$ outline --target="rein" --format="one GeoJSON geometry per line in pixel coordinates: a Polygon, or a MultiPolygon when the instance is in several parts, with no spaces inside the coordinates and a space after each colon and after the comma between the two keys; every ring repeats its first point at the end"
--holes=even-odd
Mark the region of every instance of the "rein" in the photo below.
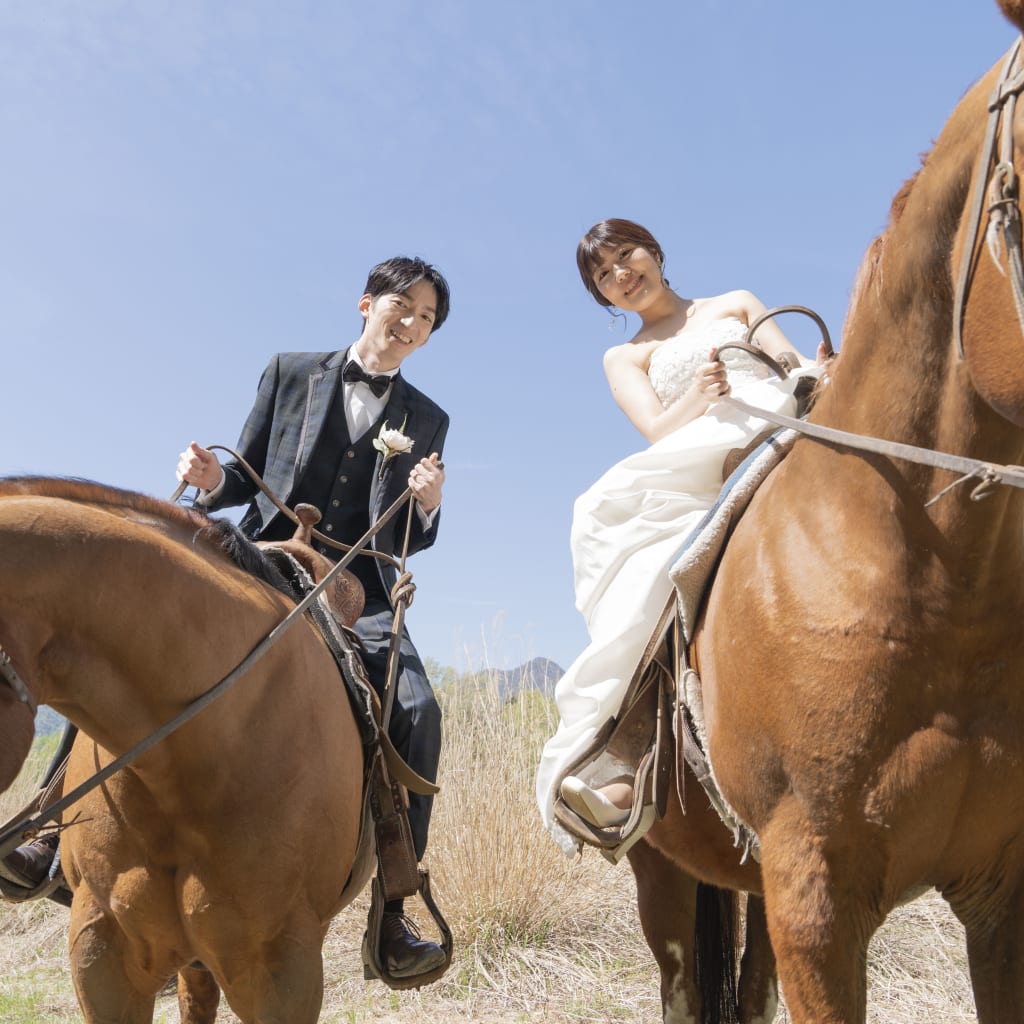
{"type": "MultiPolygon", "coordinates": [[[[1024,467],[991,463],[897,442],[887,441],[816,424],[755,407],[729,395],[718,400],[730,404],[743,412],[787,428],[793,429],[815,440],[840,446],[898,458],[935,468],[959,472],[963,475],[951,487],[973,478],[980,478],[980,482],[971,493],[972,500],[982,500],[997,484],[1024,488],[1024,467]]],[[[946,488],[926,504],[931,505],[951,488],[946,488]]]]}
{"type": "MultiPolygon", "coordinates": [[[[1020,213],[1018,206],[1018,181],[1014,166],[1013,121],[1017,97],[1024,88],[1024,67],[1017,67],[1023,41],[1019,38],[1008,54],[997,83],[989,99],[989,117],[978,165],[970,208],[968,233],[955,286],[953,328],[959,356],[962,360],[965,356],[962,332],[967,295],[975,265],[975,251],[980,228],[986,187],[989,183],[987,171],[996,155],[997,141],[1000,149],[991,180],[988,212],[992,228],[1002,231],[1006,244],[1011,286],[1021,330],[1024,334],[1024,256],[1022,252],[1020,213]],[[1000,136],[1000,126],[1004,109],[1006,114],[1004,130],[1000,136]]],[[[994,233],[989,234],[989,249],[997,268],[1005,275],[998,261],[998,244],[994,233]]]]}
{"type": "MultiPolygon", "coordinates": [[[[261,658],[319,597],[331,582],[354,558],[381,528],[412,496],[411,488],[407,487],[370,528],[327,573],[324,577],[257,645],[231,672],[210,689],[190,703],[178,714],[77,787],[34,817],[22,820],[0,835],[0,859],[4,858],[27,838],[38,832],[40,826],[53,819],[116,772],[184,725],[227,691],[261,658]]],[[[0,674],[23,703],[27,703],[35,711],[35,702],[24,683],[9,665],[10,658],[0,648],[0,674]]],[[[401,609],[410,599],[410,588],[406,572],[394,587],[401,609]]],[[[246,466],[262,490],[264,485],[255,472],[246,466]]],[[[389,663],[388,680],[391,684],[394,669],[389,663]]],[[[297,519],[290,510],[283,510],[292,518],[297,519]]],[[[388,685],[389,698],[394,686],[388,685]]],[[[381,729],[386,730],[386,719],[381,729]]],[[[265,492],[277,503],[277,499],[265,492]]]]}
{"type": "MultiPolygon", "coordinates": [[[[792,429],[820,442],[901,459],[934,468],[961,473],[959,478],[928,501],[925,507],[932,505],[954,487],[971,479],[980,480],[969,496],[975,501],[983,500],[997,485],[1006,485],[1024,489],[1024,467],[987,462],[903,443],[884,440],[816,424],[759,408],[728,395],[718,399],[745,413],[786,428],[792,429]]],[[[723,344],[718,351],[730,348],[742,350],[762,361],[783,380],[788,376],[785,368],[752,342],[753,334],[763,321],[785,312],[799,312],[810,316],[819,325],[827,352],[834,354],[832,343],[822,319],[817,313],[804,306],[783,306],[768,310],[755,320],[747,332],[746,341],[723,344]]],[[[1019,74],[1019,88],[1024,88],[1024,69],[1019,74]]]]}
{"type": "MultiPolygon", "coordinates": [[[[253,468],[238,452],[224,445],[212,444],[207,446],[207,450],[221,450],[230,455],[249,476],[262,494],[287,518],[296,526],[304,525],[296,513],[285,505],[266,485],[260,476],[253,468]]],[[[387,563],[396,568],[401,569],[398,561],[385,553],[369,548],[360,551],[360,544],[377,533],[393,512],[389,509],[387,514],[381,518],[365,537],[352,546],[342,543],[314,528],[310,528],[310,535],[327,546],[345,552],[354,551],[387,563]]],[[[182,481],[168,500],[173,503],[177,502],[188,486],[186,482],[182,481]]]]}

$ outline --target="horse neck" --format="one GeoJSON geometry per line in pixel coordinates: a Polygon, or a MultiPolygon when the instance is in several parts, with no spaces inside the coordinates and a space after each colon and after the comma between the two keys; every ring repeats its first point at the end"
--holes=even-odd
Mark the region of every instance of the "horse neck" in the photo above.
{"type": "Polygon", "coordinates": [[[174,528],[156,529],[85,506],[39,499],[9,502],[0,498],[0,579],[18,582],[0,592],[0,639],[13,645],[12,653],[39,700],[58,710],[108,750],[120,752],[160,726],[218,680],[251,646],[282,614],[263,598],[263,614],[252,621],[253,609],[260,605],[259,591],[239,586],[237,576],[217,555],[206,555],[173,535],[174,528]],[[246,636],[239,639],[240,624],[247,623],[246,636]]]}
{"type": "MultiPolygon", "coordinates": [[[[953,339],[955,250],[984,133],[987,101],[996,74],[995,69],[965,96],[920,171],[895,199],[890,224],[872,250],[846,326],[842,354],[812,418],[855,433],[995,463],[1016,464],[1024,460],[1024,431],[995,412],[980,396],[953,339]]],[[[981,503],[969,501],[969,486],[933,506],[932,519],[948,537],[969,525],[971,538],[980,537],[979,526],[990,532],[990,550],[1017,554],[1021,547],[1019,491],[1005,486],[981,503]]],[[[949,472],[898,461],[898,472],[917,500],[926,501],[952,482],[949,472]]],[[[1019,333],[1011,343],[1022,345],[1019,333]]]]}

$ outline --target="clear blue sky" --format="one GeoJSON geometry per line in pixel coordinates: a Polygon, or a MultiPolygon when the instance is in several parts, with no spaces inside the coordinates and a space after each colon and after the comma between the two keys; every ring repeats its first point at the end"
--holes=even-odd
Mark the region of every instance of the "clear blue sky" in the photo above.
{"type": "MultiPolygon", "coordinates": [[[[687,297],[746,287],[770,305],[798,302],[816,308],[838,335],[855,271],[868,241],[883,228],[892,194],[914,170],[965,89],[1007,50],[1014,36],[992,0],[825,3],[806,0],[653,0],[642,5],[576,0],[386,2],[0,0],[0,381],[0,472],[81,476],[161,496],[173,491],[176,455],[189,439],[234,445],[267,357],[279,350],[328,350],[349,345],[360,328],[356,304],[370,264],[397,253],[421,255],[442,267],[454,290],[451,320],[403,369],[451,414],[444,509],[439,543],[410,563],[419,589],[408,622],[422,653],[447,665],[509,667],[537,655],[567,666],[586,640],[573,600],[568,534],[573,499],[610,464],[642,444],[607,393],[600,354],[618,338],[575,275],[574,244],[594,221],[616,215],[644,222],[664,244],[671,283],[687,297]]],[[[810,352],[812,340],[793,330],[798,346],[810,352]]]]}

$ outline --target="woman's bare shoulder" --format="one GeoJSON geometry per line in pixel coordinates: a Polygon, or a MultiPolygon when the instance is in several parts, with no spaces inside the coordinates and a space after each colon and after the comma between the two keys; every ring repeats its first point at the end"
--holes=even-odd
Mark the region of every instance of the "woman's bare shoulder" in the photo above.
{"type": "Polygon", "coordinates": [[[649,361],[651,352],[657,343],[638,335],[629,341],[611,347],[606,350],[603,357],[603,363],[605,370],[616,369],[633,366],[644,369],[649,361]]]}

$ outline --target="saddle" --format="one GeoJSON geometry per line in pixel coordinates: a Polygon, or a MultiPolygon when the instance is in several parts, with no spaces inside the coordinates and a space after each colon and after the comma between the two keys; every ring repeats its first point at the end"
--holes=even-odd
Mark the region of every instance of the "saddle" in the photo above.
{"type": "Polygon", "coordinates": [[[660,617],[631,678],[619,713],[609,721],[556,782],[554,819],[581,843],[594,846],[608,859],[617,864],[665,812],[674,767],[677,796],[685,812],[683,779],[686,768],[693,772],[746,857],[758,855],[758,839],[721,796],[706,754],[700,678],[689,662],[689,648],[699,613],[727,540],[760,483],[790,449],[797,435],[792,431],[769,431],[767,439],[758,438],[726,480],[719,498],[683,543],[670,572],[676,587],[660,617]],[[561,796],[560,783],[567,776],[575,776],[596,789],[624,775],[634,775],[633,805],[624,824],[600,828],[576,813],[561,796]]]}

